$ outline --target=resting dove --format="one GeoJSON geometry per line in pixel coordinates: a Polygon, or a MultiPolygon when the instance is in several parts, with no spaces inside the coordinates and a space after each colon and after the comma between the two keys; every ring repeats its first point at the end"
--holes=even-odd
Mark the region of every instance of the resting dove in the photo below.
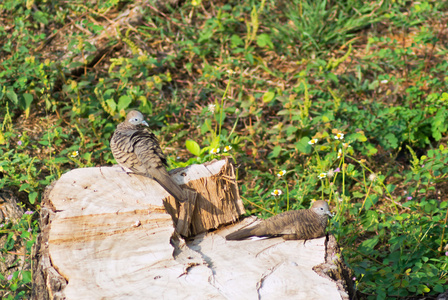
{"type": "Polygon", "coordinates": [[[138,111],[133,110],[128,113],[124,122],[120,123],[117,127],[110,142],[111,151],[118,164],[127,171],[152,178],[156,181],[169,193],[179,201],[183,202],[187,200],[187,195],[180,186],[175,183],[166,170],[167,162],[166,158],[161,149],[158,141],[155,135],[143,127],[148,125],[142,114],[138,111]]]}
{"type": "Polygon", "coordinates": [[[307,209],[288,211],[262,221],[258,224],[249,228],[243,228],[226,236],[226,240],[239,240],[254,236],[263,237],[268,236],[281,236],[286,240],[306,240],[321,237],[325,235],[325,231],[327,224],[328,216],[332,216],[328,205],[325,201],[319,200],[314,202],[311,208],[307,209]]]}

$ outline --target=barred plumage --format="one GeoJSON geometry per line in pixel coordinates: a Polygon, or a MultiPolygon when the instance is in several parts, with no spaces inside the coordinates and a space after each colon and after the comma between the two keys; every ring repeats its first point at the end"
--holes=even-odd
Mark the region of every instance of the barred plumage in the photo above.
{"type": "Polygon", "coordinates": [[[187,200],[186,193],[172,179],[166,170],[167,162],[166,158],[161,149],[158,141],[155,135],[142,126],[148,126],[140,112],[136,111],[130,111],[127,115],[126,120],[122,123],[118,125],[114,133],[110,142],[111,151],[118,164],[126,170],[137,174],[149,177],[155,180],[168,192],[179,201],[183,202],[187,200]]]}
{"type": "Polygon", "coordinates": [[[304,240],[316,238],[324,236],[328,220],[328,216],[332,216],[328,204],[324,201],[320,200],[313,203],[312,207],[309,209],[290,211],[285,212],[262,221],[262,222],[252,227],[239,230],[226,236],[226,240],[239,240],[254,236],[262,237],[267,236],[281,236],[286,240],[304,240]]]}

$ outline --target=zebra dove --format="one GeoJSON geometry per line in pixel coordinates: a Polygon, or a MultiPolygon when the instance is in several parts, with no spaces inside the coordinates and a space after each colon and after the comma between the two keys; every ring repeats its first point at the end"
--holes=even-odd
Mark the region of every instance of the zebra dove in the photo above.
{"type": "Polygon", "coordinates": [[[133,110],[128,113],[124,122],[120,123],[117,127],[110,141],[110,147],[113,155],[118,164],[126,171],[130,171],[134,173],[152,178],[156,181],[169,193],[179,201],[183,202],[187,200],[187,195],[180,186],[175,183],[166,170],[167,162],[166,158],[161,149],[158,141],[155,135],[143,127],[148,125],[142,114],[138,111],[133,110]]]}
{"type": "Polygon", "coordinates": [[[325,235],[325,231],[328,219],[328,216],[332,216],[328,204],[324,201],[320,200],[313,203],[312,207],[309,209],[305,209],[285,212],[262,221],[262,222],[252,227],[241,229],[226,236],[226,240],[239,240],[254,236],[263,237],[268,236],[281,236],[286,240],[306,240],[321,237],[325,235]]]}

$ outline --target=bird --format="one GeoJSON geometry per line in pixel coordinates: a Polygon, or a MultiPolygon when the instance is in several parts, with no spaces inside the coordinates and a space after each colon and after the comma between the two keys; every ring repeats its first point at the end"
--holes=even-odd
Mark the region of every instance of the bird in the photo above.
{"type": "Polygon", "coordinates": [[[269,237],[280,236],[285,240],[307,240],[324,236],[329,216],[333,216],[327,203],[321,199],[313,203],[310,209],[305,209],[288,211],[274,216],[262,221],[258,224],[249,228],[244,228],[225,236],[226,240],[241,240],[252,236],[263,237],[269,237]]]}
{"type": "Polygon", "coordinates": [[[187,199],[187,193],[171,178],[166,169],[168,165],[167,160],[159,144],[157,137],[151,132],[144,127],[148,127],[148,123],[145,121],[142,113],[136,110],[128,111],[125,121],[118,125],[110,141],[110,147],[113,155],[118,164],[126,171],[151,178],[157,182],[171,195],[180,202],[185,202],[187,199]]]}

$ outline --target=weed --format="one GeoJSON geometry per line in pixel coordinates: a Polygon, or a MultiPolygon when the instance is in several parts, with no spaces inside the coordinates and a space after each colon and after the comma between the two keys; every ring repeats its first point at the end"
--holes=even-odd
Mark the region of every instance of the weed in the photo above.
{"type": "MultiPolygon", "coordinates": [[[[0,27],[0,155],[1,189],[14,190],[29,210],[38,211],[43,188],[72,168],[115,164],[109,148],[109,140],[117,124],[129,109],[138,109],[148,116],[148,123],[159,138],[172,166],[177,167],[203,162],[226,155],[232,157],[237,167],[239,185],[248,213],[268,217],[286,210],[308,208],[312,199],[327,199],[336,214],[330,225],[356,278],[356,287],[362,297],[369,299],[401,298],[437,294],[447,289],[446,227],[448,206],[446,199],[447,152],[446,148],[448,87],[445,37],[447,8],[443,1],[316,1],[294,0],[279,3],[271,1],[189,1],[163,12],[150,5],[141,7],[141,19],[136,23],[124,23],[115,28],[116,34],[108,35],[101,57],[95,59],[98,49],[97,39],[110,25],[116,14],[138,3],[110,0],[83,4],[67,1],[54,6],[46,2],[4,0],[0,5],[0,17],[6,21],[0,27]]],[[[3,222],[0,234],[7,242],[2,251],[11,251],[13,245],[23,241],[28,252],[39,230],[36,222],[25,214],[18,225],[3,222]]],[[[18,299],[29,293],[29,255],[20,261],[22,269],[0,275],[2,294],[9,299],[18,299]]]]}

